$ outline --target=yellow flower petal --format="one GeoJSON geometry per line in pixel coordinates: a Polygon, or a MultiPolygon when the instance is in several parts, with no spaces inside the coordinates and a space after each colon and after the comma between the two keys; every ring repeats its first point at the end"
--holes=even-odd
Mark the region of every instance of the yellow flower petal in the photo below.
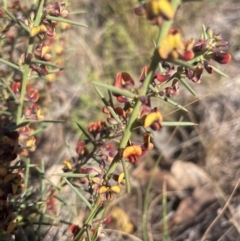
{"type": "Polygon", "coordinates": [[[144,121],[144,127],[147,128],[151,126],[151,124],[154,124],[152,123],[157,122],[161,123],[162,121],[162,116],[160,112],[158,110],[157,112],[153,112],[147,115],[144,121]]]}
{"type": "Polygon", "coordinates": [[[69,169],[67,170],[72,170],[72,164],[70,162],[70,160],[69,162],[66,158],[64,161],[65,166],[69,169]]]}
{"type": "Polygon", "coordinates": [[[99,194],[102,194],[108,192],[110,188],[106,186],[101,186],[98,191],[99,194]]]}
{"type": "Polygon", "coordinates": [[[161,45],[158,50],[159,54],[161,58],[166,59],[170,56],[173,58],[178,58],[178,54],[183,54],[184,52],[185,47],[180,33],[179,30],[175,29],[171,29],[169,33],[163,40],[161,45]]]}
{"type": "Polygon", "coordinates": [[[135,155],[140,156],[142,154],[142,150],[140,146],[136,146],[132,145],[134,146],[129,146],[124,149],[123,154],[123,158],[126,158],[130,156],[131,155],[135,155]]]}
{"type": "Polygon", "coordinates": [[[174,11],[169,1],[167,0],[151,0],[147,3],[146,8],[147,19],[148,17],[149,21],[158,16],[161,16],[168,20],[169,20],[173,19],[174,15],[174,11]]]}
{"type": "Polygon", "coordinates": [[[30,36],[33,37],[39,34],[40,33],[46,32],[47,30],[46,26],[42,24],[39,26],[34,26],[32,27],[30,32],[30,36]]]}
{"type": "Polygon", "coordinates": [[[168,20],[172,20],[174,17],[174,11],[172,7],[172,6],[168,0],[158,0],[158,7],[161,14],[165,18],[168,20]]]}
{"type": "Polygon", "coordinates": [[[117,193],[117,194],[121,192],[121,190],[119,186],[112,186],[110,189],[112,192],[117,193]]]}
{"type": "Polygon", "coordinates": [[[35,151],[36,147],[35,143],[36,141],[35,137],[33,136],[29,137],[29,138],[26,142],[26,146],[30,148],[28,150],[32,152],[35,151]]]}
{"type": "Polygon", "coordinates": [[[42,47],[41,57],[45,56],[45,55],[51,51],[51,47],[47,45],[46,45],[42,47]]]}
{"type": "Polygon", "coordinates": [[[119,184],[123,181],[125,177],[124,173],[121,173],[118,178],[118,184],[119,184]]]}

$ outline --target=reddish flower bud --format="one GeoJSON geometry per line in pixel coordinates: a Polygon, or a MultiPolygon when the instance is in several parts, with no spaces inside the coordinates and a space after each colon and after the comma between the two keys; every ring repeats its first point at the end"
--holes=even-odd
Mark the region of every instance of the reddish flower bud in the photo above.
{"type": "Polygon", "coordinates": [[[138,16],[144,16],[145,14],[145,10],[143,6],[139,6],[134,8],[134,13],[138,16]]]}
{"type": "Polygon", "coordinates": [[[201,39],[194,45],[193,50],[195,52],[199,52],[205,49],[206,49],[206,42],[202,39],[201,39]]]}
{"type": "Polygon", "coordinates": [[[215,52],[213,55],[213,60],[214,60],[219,63],[222,64],[226,64],[230,62],[231,60],[231,55],[229,53],[223,52],[215,52]]]}
{"type": "Polygon", "coordinates": [[[180,55],[180,59],[187,61],[191,60],[194,56],[194,52],[191,50],[187,50],[189,51],[184,51],[186,52],[182,55],[180,55]]]}
{"type": "Polygon", "coordinates": [[[154,77],[158,80],[158,81],[162,83],[163,82],[167,81],[171,76],[172,75],[167,74],[163,74],[157,73],[157,75],[156,73],[154,77]]]}
{"type": "Polygon", "coordinates": [[[214,72],[213,68],[209,65],[209,61],[204,61],[204,66],[206,70],[209,74],[212,74],[214,72]]]}
{"type": "Polygon", "coordinates": [[[76,151],[77,154],[83,156],[87,156],[88,154],[89,153],[87,148],[86,147],[85,143],[83,141],[79,141],[77,144],[76,151]]]}

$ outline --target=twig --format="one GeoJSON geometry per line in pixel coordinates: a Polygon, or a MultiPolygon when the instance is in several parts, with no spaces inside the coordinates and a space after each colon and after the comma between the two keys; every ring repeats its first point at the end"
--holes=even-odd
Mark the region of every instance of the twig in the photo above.
{"type": "Polygon", "coordinates": [[[206,238],[208,234],[214,226],[219,220],[224,213],[228,207],[234,195],[235,194],[240,183],[240,179],[239,177],[237,184],[235,186],[233,191],[223,208],[219,214],[213,221],[207,229],[204,234],[201,240],[201,241],[205,241],[207,240],[206,238]]]}

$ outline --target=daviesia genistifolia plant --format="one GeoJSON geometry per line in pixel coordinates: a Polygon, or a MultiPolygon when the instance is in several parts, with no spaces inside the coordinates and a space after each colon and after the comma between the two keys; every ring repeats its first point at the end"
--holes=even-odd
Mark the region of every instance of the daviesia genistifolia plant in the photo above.
{"type": "MultiPolygon", "coordinates": [[[[211,74],[215,72],[223,76],[227,76],[214,66],[214,63],[226,64],[230,62],[232,56],[223,49],[229,44],[222,38],[220,33],[215,33],[208,27],[203,26],[199,39],[183,39],[180,29],[172,28],[172,23],[181,0],[150,0],[133,9],[136,16],[144,17],[151,27],[159,29],[152,55],[151,62],[143,66],[138,79],[133,79],[130,73],[124,72],[117,73],[113,86],[100,82],[91,82],[103,104],[102,110],[107,118],[89,124],[87,128],[77,124],[85,136],[76,144],[76,156],[64,159],[63,173],[59,174],[60,186],[50,186],[48,192],[43,192],[37,204],[40,209],[53,209],[56,201],[55,197],[62,187],[69,186],[75,194],[79,197],[89,210],[89,214],[82,226],[69,223],[69,230],[72,234],[73,240],[95,240],[103,235],[102,230],[103,224],[109,221],[105,214],[108,204],[113,200],[115,196],[126,191],[129,193],[131,189],[128,170],[131,163],[137,162],[139,158],[154,148],[151,132],[160,130],[166,126],[186,126],[195,124],[187,122],[165,122],[161,113],[161,108],[154,107],[151,103],[153,99],[158,99],[161,105],[171,105],[186,112],[186,108],[173,100],[174,96],[180,94],[180,88],[186,88],[193,96],[198,97],[190,83],[200,83],[203,73],[211,74]],[[133,141],[133,133],[141,128],[142,138],[137,141],[133,141]]],[[[64,47],[66,40],[61,36],[61,32],[73,25],[83,26],[85,25],[69,20],[67,7],[64,3],[40,1],[28,9],[18,1],[10,3],[5,1],[0,11],[1,21],[0,64],[4,67],[0,69],[1,81],[0,152],[0,233],[16,234],[24,219],[24,208],[15,201],[19,199],[22,204],[31,190],[28,184],[28,178],[29,168],[33,166],[28,157],[29,151],[35,151],[36,132],[41,128],[41,123],[51,121],[45,119],[42,110],[44,106],[44,97],[40,98],[42,92],[49,93],[50,87],[62,72],[64,47]],[[13,55],[16,40],[20,35],[27,43],[20,56],[13,55]],[[21,18],[17,17],[21,12],[21,18]]],[[[37,167],[39,173],[44,173],[44,168],[37,167]]],[[[38,231],[41,226],[42,218],[38,225],[38,231]]]]}

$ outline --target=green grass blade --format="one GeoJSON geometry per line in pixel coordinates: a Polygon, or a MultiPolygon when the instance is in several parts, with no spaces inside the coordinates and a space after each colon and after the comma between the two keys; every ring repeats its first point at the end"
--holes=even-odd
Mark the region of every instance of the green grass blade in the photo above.
{"type": "Polygon", "coordinates": [[[162,199],[163,215],[163,241],[168,241],[169,239],[168,233],[168,229],[167,212],[167,199],[166,180],[164,180],[163,185],[163,192],[162,199]]]}
{"type": "Polygon", "coordinates": [[[75,173],[58,173],[60,174],[56,174],[53,176],[57,176],[69,178],[75,178],[90,177],[95,177],[98,173],[85,174],[75,173]]]}
{"type": "Polygon", "coordinates": [[[26,164],[25,170],[24,183],[26,190],[28,186],[29,177],[30,165],[30,159],[28,158],[26,159],[25,160],[25,166],[26,164]]]}
{"type": "Polygon", "coordinates": [[[85,197],[74,187],[70,181],[68,181],[64,176],[63,178],[64,180],[75,193],[87,206],[91,211],[92,207],[91,205],[85,197]]]}
{"type": "Polygon", "coordinates": [[[126,166],[126,162],[122,157],[121,161],[124,173],[124,176],[126,185],[127,193],[130,194],[131,190],[131,188],[129,178],[129,174],[126,166]]]}

